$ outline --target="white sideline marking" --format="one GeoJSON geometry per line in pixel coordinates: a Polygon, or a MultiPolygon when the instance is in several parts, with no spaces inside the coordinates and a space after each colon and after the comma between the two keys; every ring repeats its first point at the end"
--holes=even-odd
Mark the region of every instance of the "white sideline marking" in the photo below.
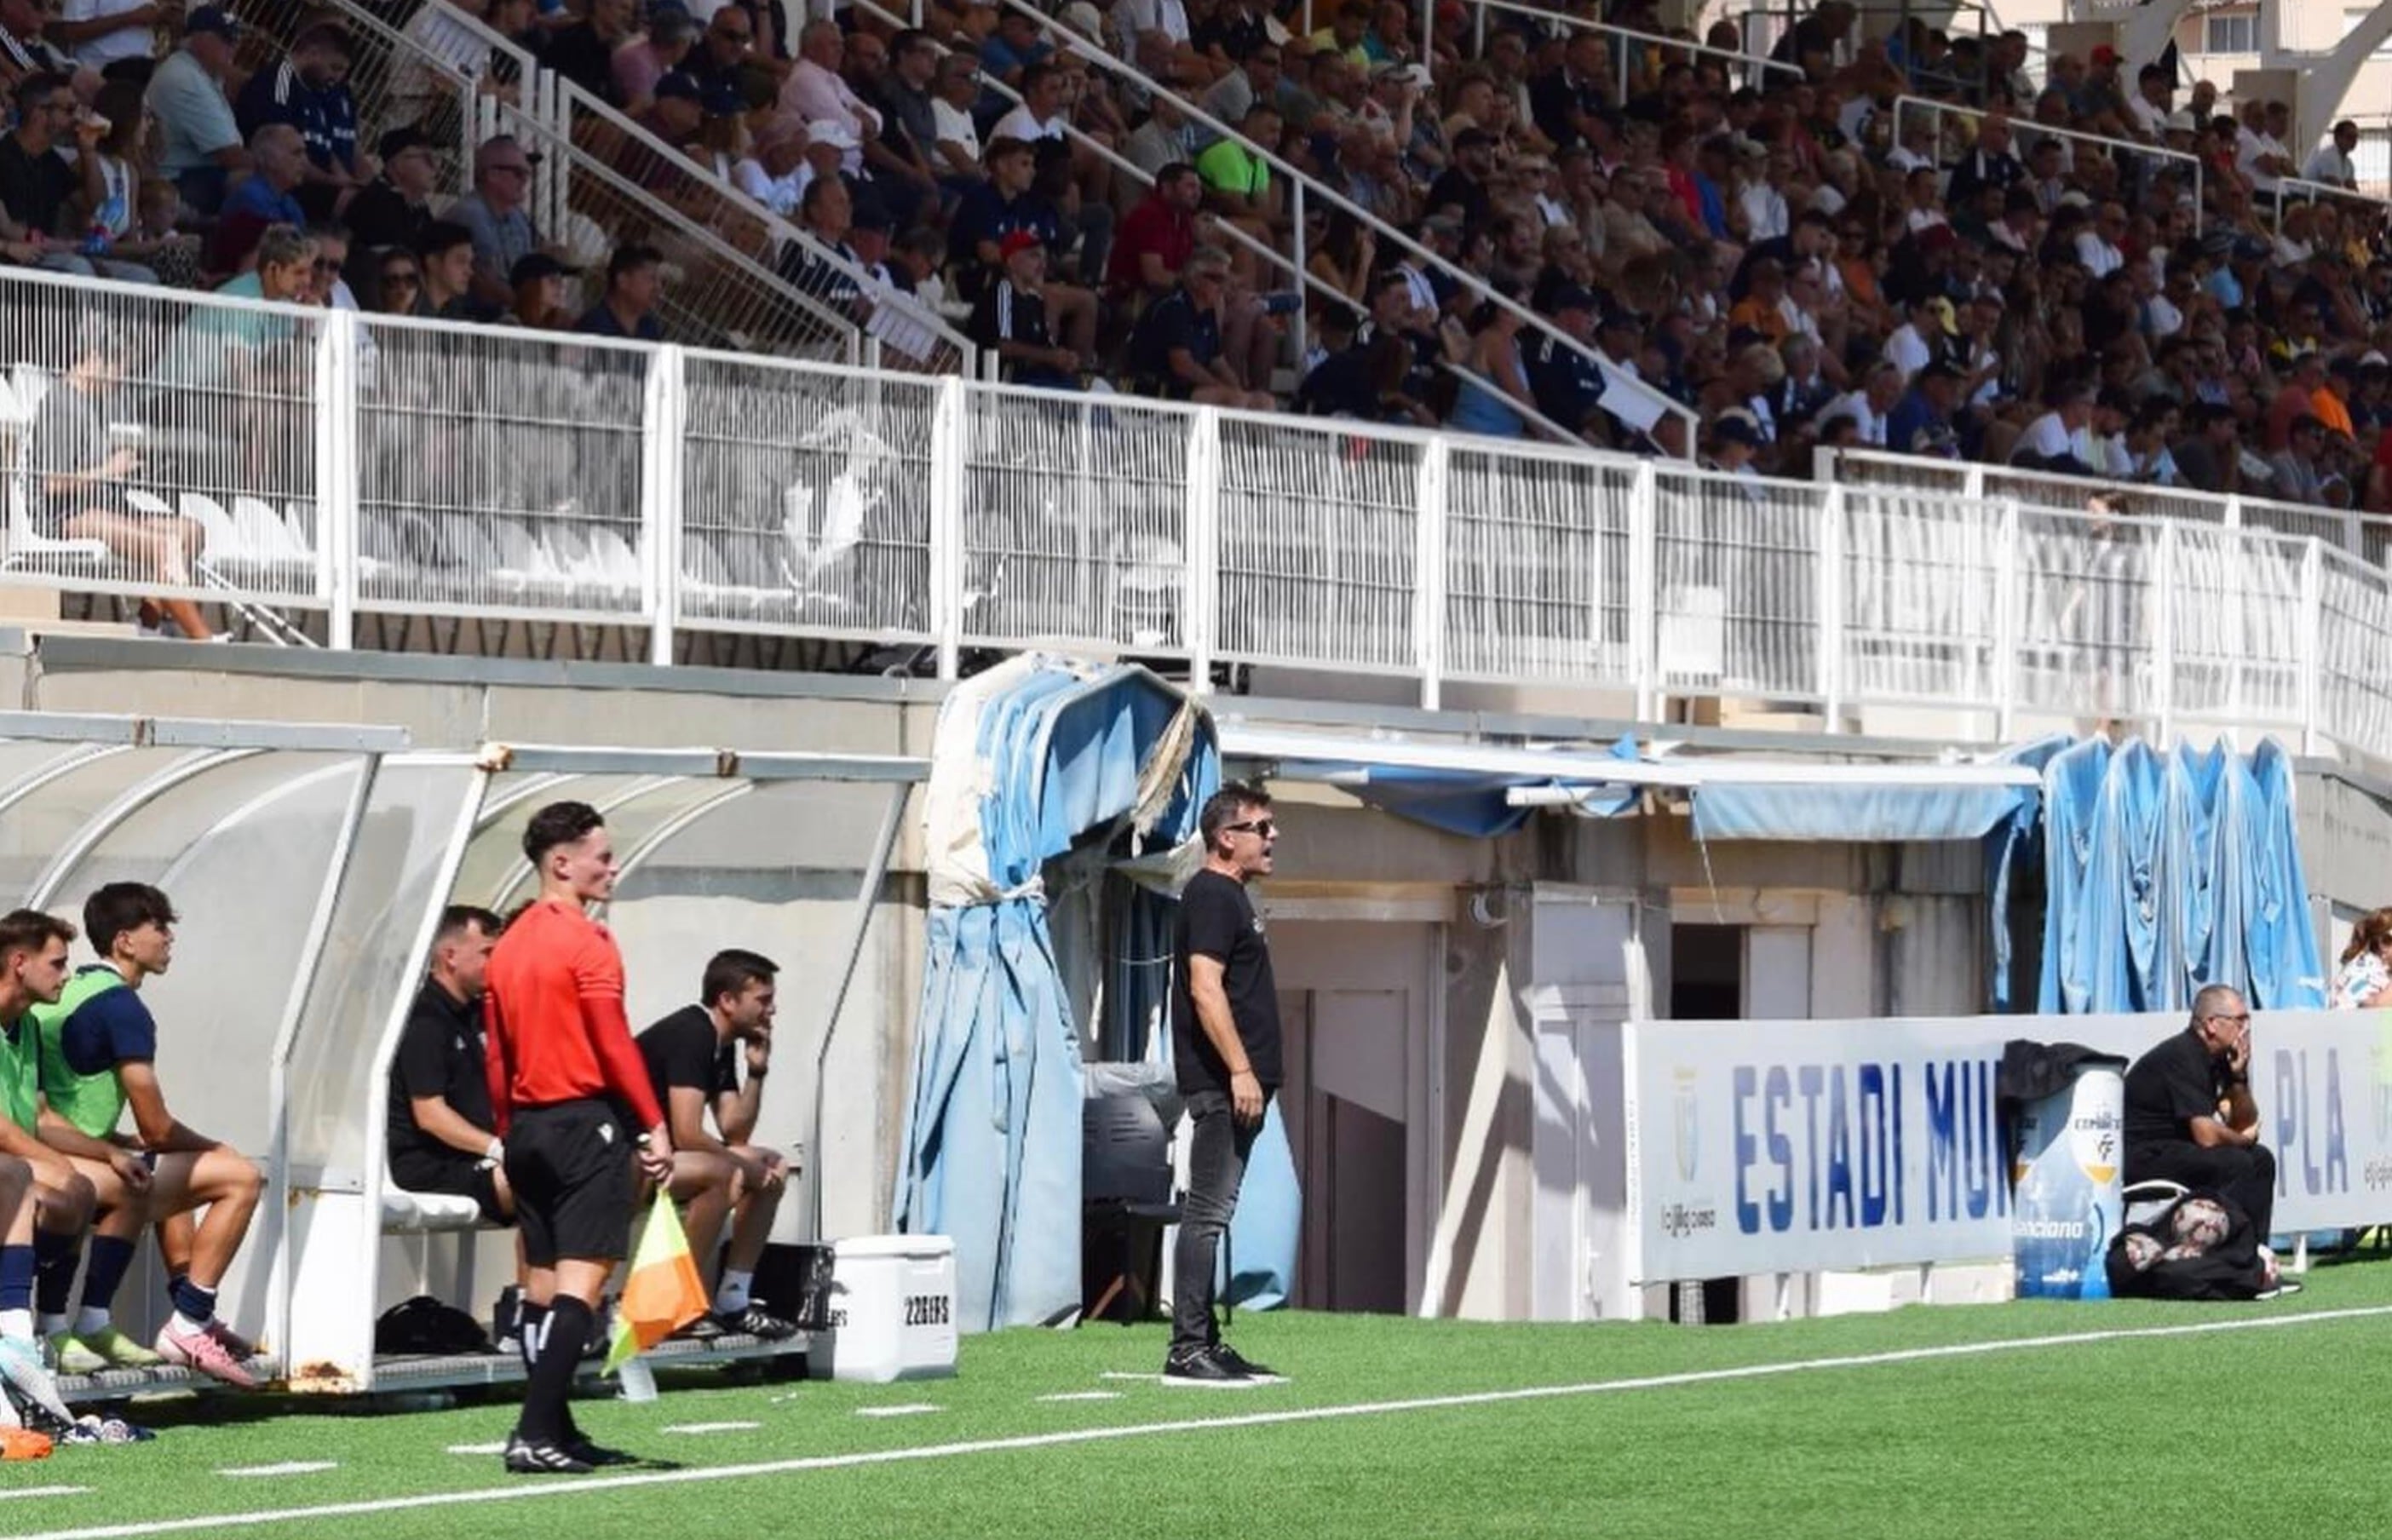
{"type": "Polygon", "coordinates": [[[681,1434],[705,1434],[740,1430],[748,1430],[760,1429],[761,1424],[756,1421],[734,1420],[728,1421],[696,1423],[665,1426],[660,1430],[665,1433],[681,1434]]]}
{"type": "Polygon", "coordinates": [[[856,1416],[871,1417],[890,1417],[935,1413],[942,1409],[938,1405],[928,1404],[905,1404],[895,1405],[858,1408],[856,1416]]]}
{"type": "Polygon", "coordinates": [[[1035,1401],[1042,1404],[1099,1402],[1122,1399],[1122,1393],[1117,1391],[1093,1391],[1048,1394],[1036,1397],[1035,1401]]]}
{"type": "Polygon", "coordinates": [[[1104,1371],[1098,1378],[1108,1380],[1160,1383],[1163,1378],[1162,1374],[1121,1371],[1104,1371]]]}
{"type": "Polygon", "coordinates": [[[299,1508],[129,1522],[23,1535],[18,1540],[133,1540],[140,1536],[395,1512],[458,1505],[526,1501],[615,1490],[901,1463],[1122,1440],[1153,1435],[1306,1422],[1667,1388],[2120,1340],[2195,1336],[2392,1316],[2392,1304],[2169,1326],[2112,1329],[1775,1363],[1630,1378],[1243,1414],[727,1466],[639,1473],[540,1485],[510,1485],[299,1508]]]}
{"type": "Polygon", "coordinates": [[[292,1461],[250,1467],[219,1469],[219,1476],[234,1478],[268,1477],[311,1473],[338,1469],[337,1461],[292,1461]]]}
{"type": "Polygon", "coordinates": [[[0,1490],[0,1500],[82,1495],[87,1494],[91,1489],[86,1487],[71,1485],[46,1485],[42,1486],[10,1490],[0,1490]]]}
{"type": "Polygon", "coordinates": [[[484,1443],[463,1443],[448,1446],[447,1453],[458,1456],[484,1456],[503,1454],[507,1446],[504,1441],[484,1443]]]}

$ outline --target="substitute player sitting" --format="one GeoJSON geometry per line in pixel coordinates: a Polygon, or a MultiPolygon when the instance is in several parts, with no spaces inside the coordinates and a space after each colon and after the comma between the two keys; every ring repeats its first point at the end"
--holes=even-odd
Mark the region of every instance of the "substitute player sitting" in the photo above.
{"type": "Polygon", "coordinates": [[[691,1253],[704,1265],[711,1260],[726,1214],[735,1214],[729,1249],[713,1299],[714,1323],[722,1329],[775,1340],[794,1335],[795,1326],[767,1312],[750,1290],[789,1173],[781,1152],[750,1144],[769,1069],[777,965],[755,952],[728,949],[708,961],[701,980],[701,1003],[684,1007],[650,1027],[637,1040],[657,1098],[664,1104],[675,1154],[669,1192],[682,1208],[691,1253]],[[710,1110],[721,1138],[706,1132],[710,1110]],[[743,1087],[737,1067],[744,1056],[748,1075],[743,1087]]]}
{"type": "MultiPolygon", "coordinates": [[[[174,1310],[153,1344],[159,1356],[242,1389],[257,1384],[244,1365],[255,1351],[215,1317],[217,1288],[246,1236],[264,1183],[258,1168],[238,1150],[179,1121],[169,1106],[156,1070],[157,1024],[139,994],[148,978],[164,974],[172,964],[176,913],[166,895],[151,886],[129,882],[106,885],[90,895],[84,907],[84,931],[101,962],[77,971],[56,1003],[32,1011],[41,1033],[42,1088],[47,1106],[41,1136],[92,1183],[103,1209],[135,1200],[121,1166],[127,1151],[136,1154],[151,1173],[142,1212],[157,1228],[174,1310]],[[117,1132],[126,1107],[133,1114],[134,1134],[117,1132]],[[188,1216],[203,1208],[205,1216],[193,1227],[188,1216]]],[[[102,1224],[84,1283],[84,1326],[105,1321],[133,1246],[115,1240],[102,1224]]]]}

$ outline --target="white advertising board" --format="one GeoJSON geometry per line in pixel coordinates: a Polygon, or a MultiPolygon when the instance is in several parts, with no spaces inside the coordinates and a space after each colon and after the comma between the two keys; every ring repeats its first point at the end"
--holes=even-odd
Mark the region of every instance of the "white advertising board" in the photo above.
{"type": "MultiPolygon", "coordinates": [[[[2010,1189],[1995,1080],[2005,1042],[2075,1042],[2132,1059],[2187,1023],[2180,1016],[1996,1016],[1838,1021],[1637,1022],[1625,1028],[1626,1152],[1633,1280],[1640,1283],[2008,1256],[2011,1251],[2010,1189]]],[[[2252,1081],[2266,1144],[2278,1160],[2277,1234],[2392,1222],[2392,1012],[2285,1012],[2255,1016],[2252,1081]]]]}

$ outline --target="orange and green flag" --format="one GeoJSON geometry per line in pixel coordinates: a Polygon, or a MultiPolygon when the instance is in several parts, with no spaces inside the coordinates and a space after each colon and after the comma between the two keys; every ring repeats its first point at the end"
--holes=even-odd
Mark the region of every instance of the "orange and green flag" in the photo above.
{"type": "Polygon", "coordinates": [[[706,1313],[709,1303],[672,1202],[660,1187],[642,1230],[614,1314],[612,1339],[604,1367],[608,1373],[706,1313]]]}

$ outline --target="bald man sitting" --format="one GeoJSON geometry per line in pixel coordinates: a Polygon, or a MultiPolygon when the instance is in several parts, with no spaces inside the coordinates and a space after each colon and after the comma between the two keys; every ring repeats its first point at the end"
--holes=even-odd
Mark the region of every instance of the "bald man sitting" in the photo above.
{"type": "Polygon", "coordinates": [[[2124,1092],[2125,1181],[2129,1185],[2151,1180],[2173,1181],[2193,1190],[2218,1193],[2242,1210],[2262,1246],[2270,1233],[2276,1169],[2273,1154],[2258,1143],[2259,1116],[2249,1088],[2250,1016],[2244,999],[2230,987],[2212,985],[2198,991],[2188,1028],[2147,1051],[2127,1071],[2124,1092]]]}

